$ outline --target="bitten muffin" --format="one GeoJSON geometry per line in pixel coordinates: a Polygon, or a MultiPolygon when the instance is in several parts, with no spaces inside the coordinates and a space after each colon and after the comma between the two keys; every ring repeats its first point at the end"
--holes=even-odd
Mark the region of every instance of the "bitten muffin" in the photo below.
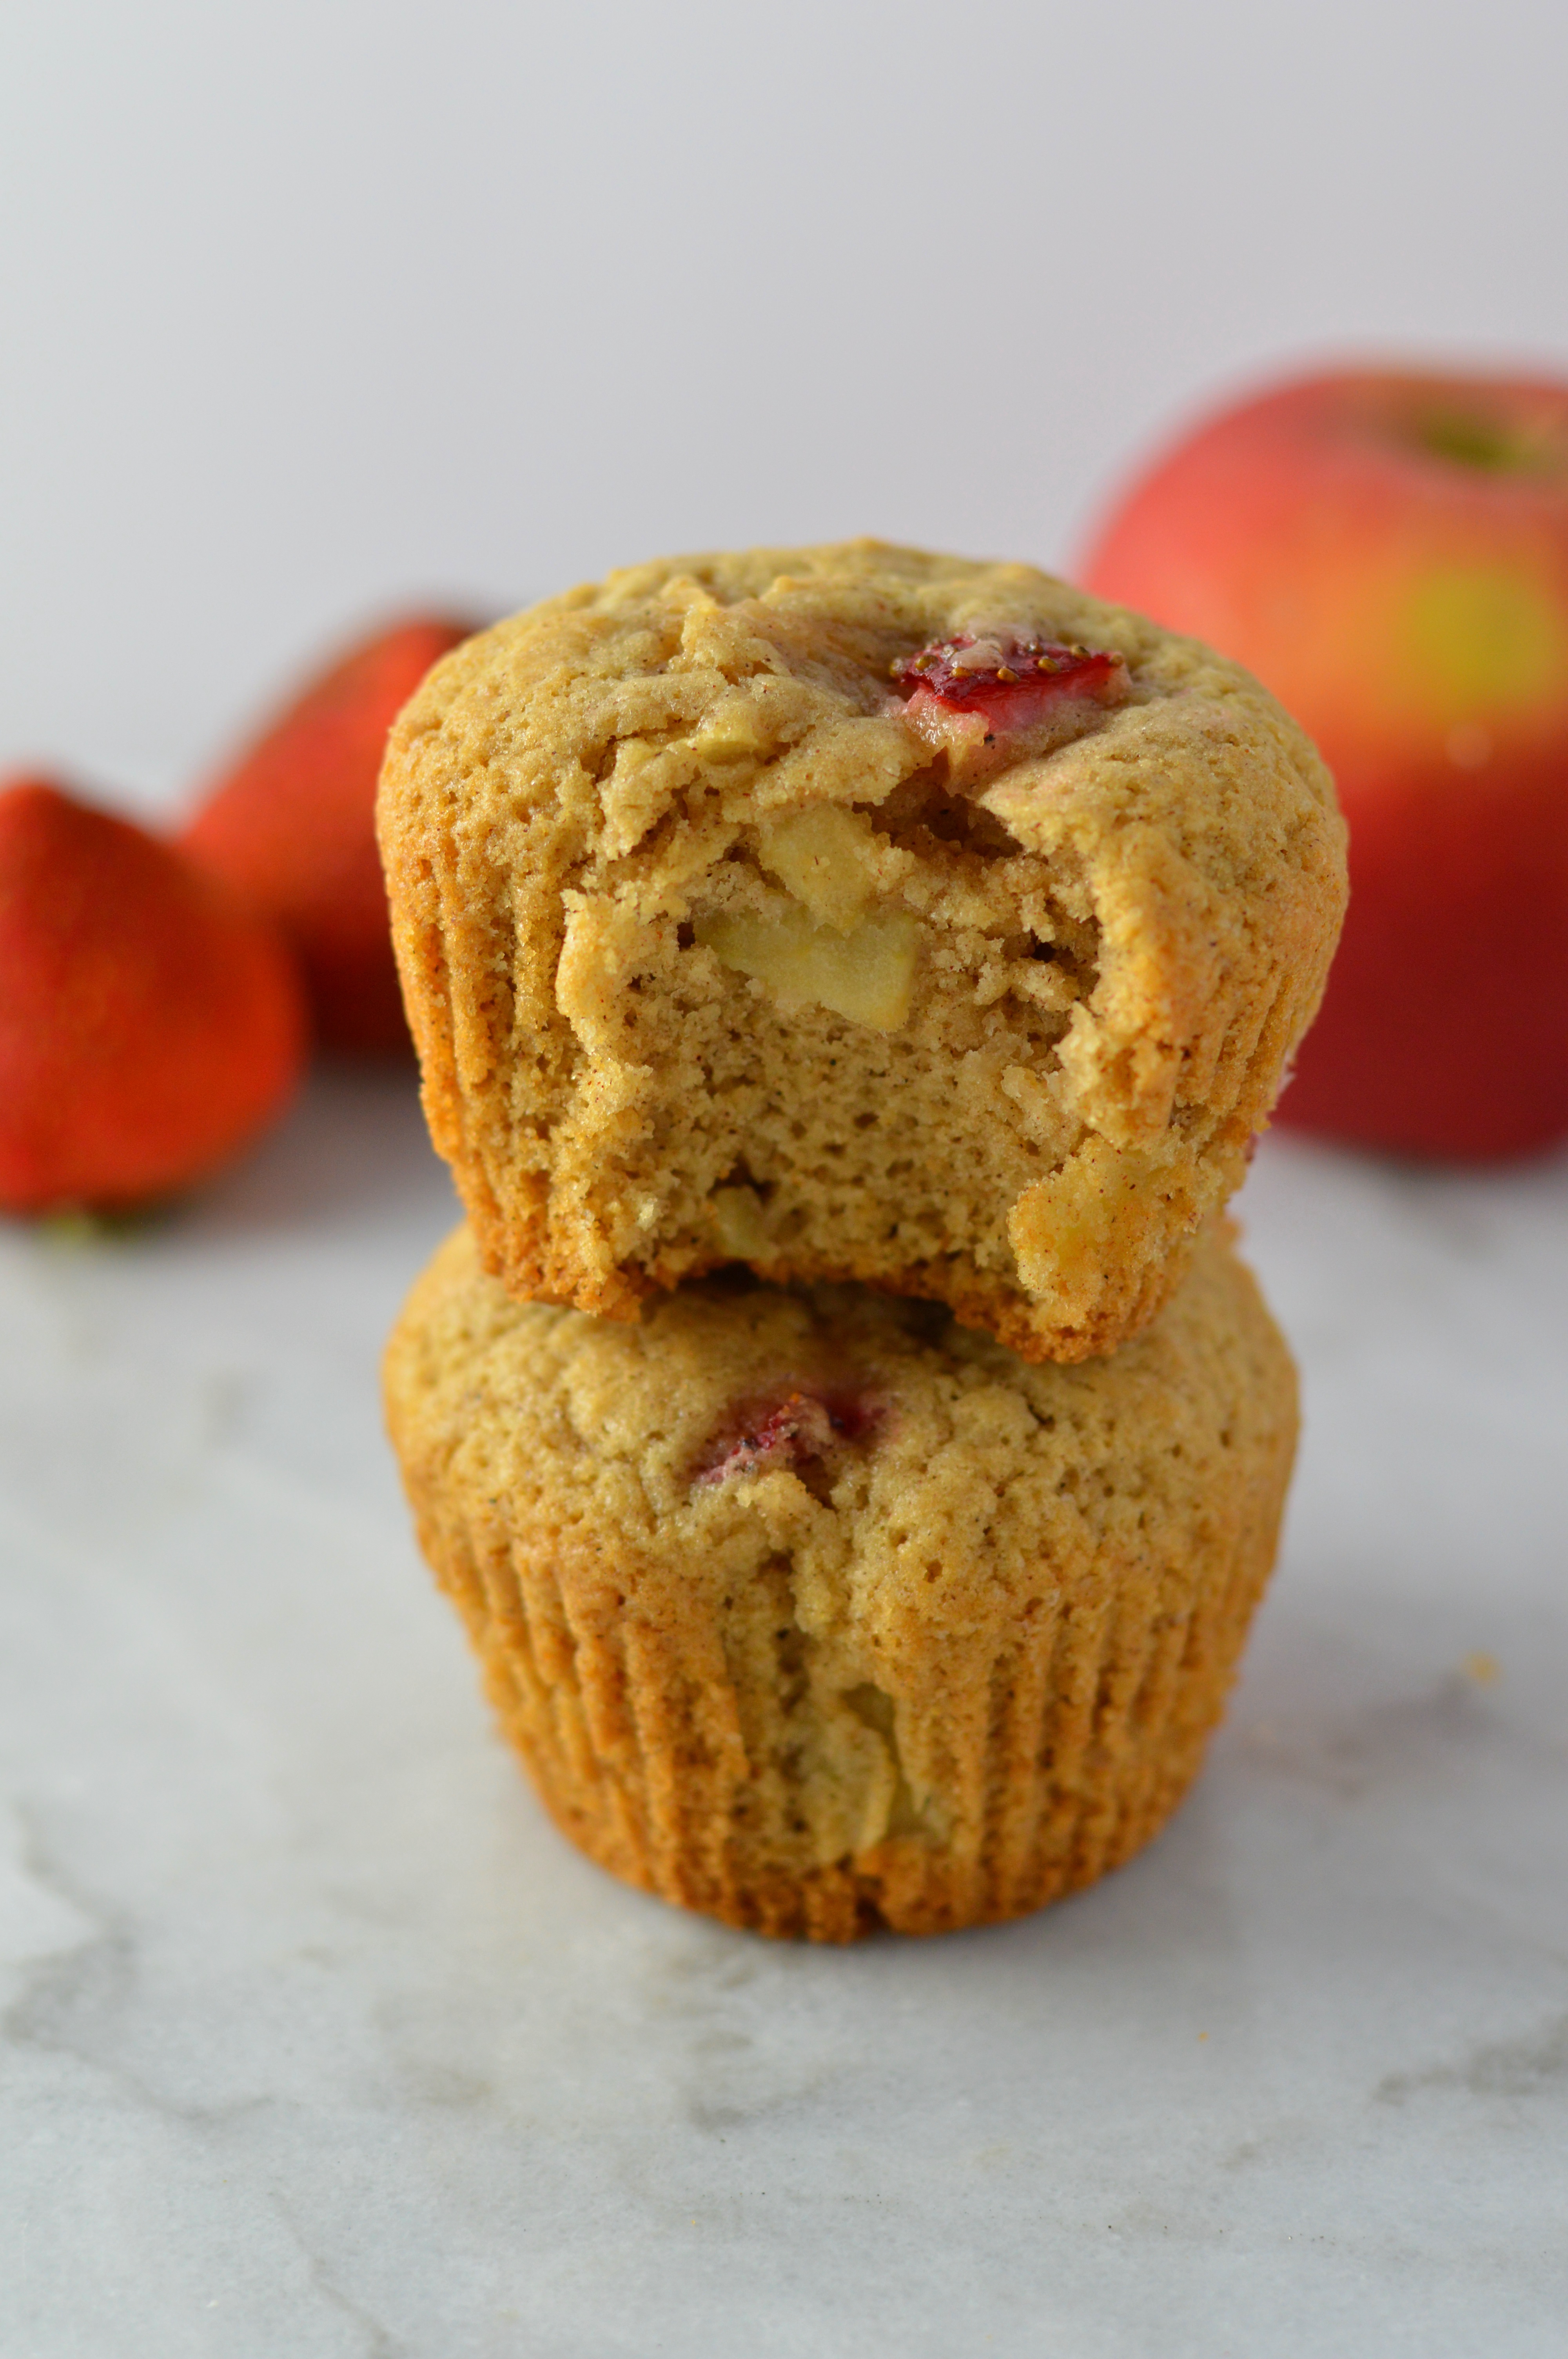
{"type": "Polygon", "coordinates": [[[654,563],[548,602],[479,637],[438,667],[392,732],[379,809],[396,947],[435,1143],[450,1162],[486,1263],[514,1293],[630,1320],[646,1297],[731,1259],[773,1280],[845,1278],[937,1299],[1033,1360],[1105,1353],[1148,1321],[1179,1278],[1197,1223],[1232,1191],[1320,994],[1345,906],[1344,838],[1329,777],[1305,738],[1254,680],[1205,650],[1023,566],[977,564],[868,543],[654,563]]]}
{"type": "Polygon", "coordinates": [[[1150,1329],[1109,1360],[1033,1366],[935,1306],[850,1288],[772,1288],[738,1271],[657,1299],[636,1327],[513,1298],[483,1271],[470,1230],[450,1238],[415,1288],[385,1356],[387,1415],[426,1554],[467,1625],[492,1704],[557,1824],[594,1859],[630,1883],[742,1928],[842,1941],[879,1925],[926,1933],[1026,1913],[1121,1864],[1159,1830],[1196,1772],[1273,1556],[1297,1428],[1292,1364],[1250,1277],[1217,1234],[1204,1235],[1184,1284],[1150,1329]]]}

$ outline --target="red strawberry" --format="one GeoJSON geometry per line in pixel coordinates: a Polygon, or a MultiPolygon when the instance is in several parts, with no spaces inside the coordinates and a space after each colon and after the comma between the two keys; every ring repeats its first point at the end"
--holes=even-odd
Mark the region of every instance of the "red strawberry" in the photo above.
{"type": "Polygon", "coordinates": [[[305,1058],[306,1010],[294,959],[273,926],[178,852],[135,825],[81,803],[44,778],[22,777],[0,787],[0,1210],[28,1214],[68,1207],[127,1208],[180,1190],[220,1168],[272,1120],[294,1092],[305,1058]]]}
{"type": "Polygon", "coordinates": [[[1039,732],[1042,745],[1078,734],[1088,723],[1085,706],[1116,704],[1126,699],[1130,686],[1125,661],[1116,653],[1043,638],[1011,625],[1001,625],[933,643],[892,666],[892,676],[908,723],[927,742],[948,754],[957,773],[973,783],[1011,757],[1005,742],[1025,731],[1039,732]]]}
{"type": "Polygon", "coordinates": [[[701,1487],[738,1475],[790,1467],[806,1461],[819,1459],[838,1442],[854,1443],[867,1437],[881,1419],[881,1406],[858,1397],[840,1395],[827,1397],[793,1388],[784,1396],[741,1406],[722,1431],[712,1440],[695,1477],[701,1487]]]}
{"type": "Polygon", "coordinates": [[[1108,692],[1121,693],[1125,665],[1118,654],[1062,642],[1046,641],[1010,626],[981,634],[963,633],[928,646],[893,668],[894,682],[906,696],[924,691],[953,712],[980,712],[993,728],[1017,728],[1029,725],[1059,700],[1078,696],[1108,701],[1108,692]]]}
{"type": "Polygon", "coordinates": [[[387,730],[432,664],[474,626],[440,618],[415,618],[384,630],[352,648],[304,690],[214,784],[179,839],[190,853],[266,910],[293,940],[306,973],[319,1039],[329,1049],[350,1053],[407,1053],[408,1039],[390,941],[388,913],[373,826],[375,790],[387,730]]]}

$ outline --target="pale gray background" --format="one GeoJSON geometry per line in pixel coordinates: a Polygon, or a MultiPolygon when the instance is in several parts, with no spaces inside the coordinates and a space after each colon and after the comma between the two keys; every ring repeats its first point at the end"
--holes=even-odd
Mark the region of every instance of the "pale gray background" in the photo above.
{"type": "Polygon", "coordinates": [[[386,603],[435,592],[495,610],[668,548],[877,532],[1056,562],[1128,459],[1192,404],[1285,361],[1367,347],[1568,360],[1567,10],[1546,0],[1319,0],[1319,5],[796,0],[416,6],[404,0],[7,0],[0,14],[0,757],[62,760],[111,793],[181,792],[281,678],[386,603]]]}
{"type": "MultiPolygon", "coordinates": [[[[375,1409],[374,1358],[401,1294],[455,1210],[403,1076],[322,1075],[260,1151],[163,1226],[93,1241],[0,1223],[0,2359],[1562,2359],[1568,2306],[1568,1643],[1563,1475],[1568,1154],[1495,1177],[1413,1171],[1273,1138],[1241,1199],[1249,1250],[1303,1362],[1307,1425],[1284,1554],[1209,1771],[1162,1841],[1094,1892],[1011,1929],[840,1954],[759,1943],[622,1891],[555,1837],[487,1725],[456,1625],[420,1568],[375,1409]]],[[[506,603],[669,546],[872,530],[1058,560],[1131,451],[1184,407],[1271,365],[1367,345],[1568,360],[1568,9],[1542,5],[792,6],[449,7],[0,0],[0,757],[54,757],[109,792],[168,802],[322,639],[409,595],[506,603]]]]}

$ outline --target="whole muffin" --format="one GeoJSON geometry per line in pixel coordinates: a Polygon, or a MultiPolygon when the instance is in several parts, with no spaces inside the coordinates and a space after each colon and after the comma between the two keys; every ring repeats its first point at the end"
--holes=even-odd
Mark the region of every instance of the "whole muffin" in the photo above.
{"type": "Polygon", "coordinates": [[[387,1416],[427,1556],[464,1618],[501,1722],[562,1831],[617,1876],[740,1927],[843,1941],[879,1924],[925,1933],[1022,1914],[1119,1864],[1159,1830],[1197,1770],[1273,1556],[1297,1430],[1293,1367],[1252,1280],[1217,1234],[1205,1234],[1184,1283],[1153,1325],[1112,1358],[1073,1366],[1031,1364],[934,1307],[852,1288],[770,1288],[738,1272],[658,1299],[637,1327],[516,1299],[485,1272],[467,1227],[449,1240],[415,1288],[385,1355],[387,1416]]]}
{"type": "Polygon", "coordinates": [[[379,819],[406,1004],[424,1068],[427,1111],[490,1266],[514,1293],[630,1320],[646,1297],[732,1259],[772,1280],[845,1278],[939,1300],[1033,1360],[1105,1353],[1149,1320],[1179,1278],[1196,1225],[1231,1192],[1319,997],[1345,906],[1344,836],[1328,777],[1306,739],[1254,680],[1205,650],[1023,566],[979,564],[866,542],[654,563],[546,603],[469,643],[436,669],[391,734],[379,819]]]}

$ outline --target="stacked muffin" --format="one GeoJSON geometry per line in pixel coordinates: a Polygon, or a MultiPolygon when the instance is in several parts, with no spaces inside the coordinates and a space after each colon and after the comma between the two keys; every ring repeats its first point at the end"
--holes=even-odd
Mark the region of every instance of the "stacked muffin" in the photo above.
{"type": "Polygon", "coordinates": [[[380,818],[399,961],[435,1143],[451,1163],[469,1219],[415,1288],[386,1356],[388,1417],[427,1555],[464,1617],[502,1721],[561,1827],[618,1875],[736,1924],[840,1940],[879,1923],[923,1932],[1021,1914],[1116,1865],[1157,1831],[1196,1770],[1272,1558],[1296,1430],[1290,1356],[1227,1240],[1221,1213],[1321,993],[1345,901],[1343,832],[1324,766],[1278,706],[1235,667],[1026,567],[971,564],[869,543],[653,564],[546,603],[470,642],[437,667],[392,733],[380,818]]]}

